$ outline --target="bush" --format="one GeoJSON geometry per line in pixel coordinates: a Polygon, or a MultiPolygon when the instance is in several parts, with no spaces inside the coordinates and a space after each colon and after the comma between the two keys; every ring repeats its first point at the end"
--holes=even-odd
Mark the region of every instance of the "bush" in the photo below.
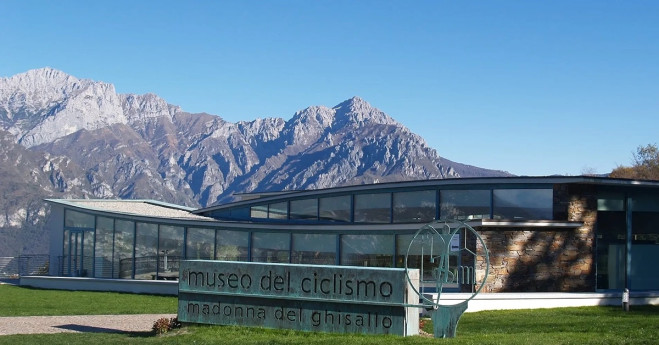
{"type": "Polygon", "coordinates": [[[171,330],[182,327],[180,323],[177,318],[159,318],[154,324],[152,328],[153,332],[157,335],[161,335],[171,330]]]}

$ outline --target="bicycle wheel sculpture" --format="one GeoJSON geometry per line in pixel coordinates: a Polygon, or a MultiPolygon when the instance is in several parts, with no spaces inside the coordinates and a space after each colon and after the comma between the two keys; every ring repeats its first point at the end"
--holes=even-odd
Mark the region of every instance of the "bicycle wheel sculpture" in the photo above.
{"type": "Polygon", "coordinates": [[[457,325],[460,317],[468,307],[468,302],[474,298],[484,287],[489,271],[489,254],[485,243],[479,234],[470,226],[464,222],[456,220],[438,220],[424,226],[418,230],[409,244],[405,258],[405,269],[418,268],[420,271],[420,281],[418,285],[407,275],[408,280],[414,291],[419,297],[423,307],[430,310],[431,315],[434,326],[434,336],[438,338],[455,337],[457,325]],[[460,289],[468,289],[470,293],[466,299],[444,303],[441,298],[442,290],[447,287],[456,287],[460,289]],[[475,268],[479,263],[479,259],[485,262],[485,274],[477,278],[475,268]],[[481,246],[482,253],[480,257],[476,252],[477,245],[481,246]]]}

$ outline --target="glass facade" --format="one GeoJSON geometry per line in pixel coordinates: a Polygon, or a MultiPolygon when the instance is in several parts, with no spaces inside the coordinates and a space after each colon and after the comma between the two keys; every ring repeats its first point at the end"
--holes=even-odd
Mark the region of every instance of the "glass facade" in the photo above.
{"type": "Polygon", "coordinates": [[[256,232],[252,234],[252,262],[289,263],[290,259],[290,247],[291,235],[287,233],[266,233],[256,232]]]}
{"type": "Polygon", "coordinates": [[[495,189],[493,192],[493,214],[495,219],[552,219],[553,205],[553,189],[495,189]]]}
{"type": "Polygon", "coordinates": [[[486,219],[491,218],[490,214],[491,208],[491,190],[440,190],[440,219],[456,219],[460,220],[481,219],[486,219]]]}
{"type": "Polygon", "coordinates": [[[290,220],[318,220],[318,199],[304,199],[302,200],[294,200],[290,201],[290,220]]]}
{"type": "MultiPolygon", "coordinates": [[[[243,223],[239,226],[228,223],[207,225],[197,222],[189,227],[178,219],[169,224],[165,218],[151,222],[144,218],[102,215],[65,208],[60,273],[69,276],[135,279],[177,279],[179,263],[182,258],[320,265],[344,265],[370,267],[402,267],[412,237],[411,230],[436,218],[456,218],[460,220],[496,219],[507,220],[553,220],[566,223],[565,219],[554,219],[554,188],[502,188],[499,184],[479,189],[458,189],[434,188],[409,190],[383,189],[376,192],[372,189],[332,196],[290,200],[280,199],[260,205],[241,204],[239,211],[223,210],[223,214],[239,215],[245,220],[258,219],[258,224],[243,223]],[[288,228],[281,225],[288,220],[296,226],[288,228]],[[272,220],[273,228],[267,227],[268,220],[272,220]],[[311,222],[321,223],[317,229],[311,222]],[[380,224],[391,224],[379,229],[380,224]]],[[[626,287],[639,291],[659,288],[659,280],[655,264],[659,259],[659,195],[608,191],[597,193],[597,204],[593,252],[595,290],[620,290],[626,287]]],[[[473,263],[452,254],[450,265],[455,268],[454,276],[474,275],[473,263]]],[[[416,252],[439,249],[412,247],[408,262],[411,267],[428,268],[433,265],[416,252]]],[[[432,282],[432,272],[426,269],[422,272],[424,281],[432,282]]],[[[506,229],[494,227],[491,231],[515,231],[519,229],[506,229]]]]}
{"type": "Polygon", "coordinates": [[[351,196],[345,195],[346,196],[328,197],[319,199],[319,218],[324,221],[343,222],[351,222],[351,196]]]}
{"type": "Polygon", "coordinates": [[[249,261],[249,232],[222,230],[217,230],[216,239],[216,259],[226,261],[249,261]]]}
{"type": "Polygon", "coordinates": [[[134,279],[152,279],[156,278],[157,272],[158,244],[158,224],[136,222],[135,247],[135,270],[134,279]]]}
{"type": "Polygon", "coordinates": [[[341,265],[353,266],[376,267],[392,267],[394,255],[394,235],[341,235],[341,265]]]}
{"type": "Polygon", "coordinates": [[[437,190],[426,190],[423,191],[397,192],[393,193],[393,223],[426,223],[432,221],[436,216],[436,206],[437,190]]]}
{"type": "Polygon", "coordinates": [[[212,229],[198,228],[188,228],[187,231],[186,256],[187,259],[204,260],[213,260],[215,257],[214,247],[216,230],[212,229]]]}
{"type": "Polygon", "coordinates": [[[337,235],[329,234],[292,234],[292,240],[291,263],[300,264],[325,265],[332,265],[336,264],[337,243],[337,235]]]}
{"type": "Polygon", "coordinates": [[[354,222],[359,223],[391,223],[391,193],[378,193],[376,194],[358,194],[354,196],[354,222]]]}

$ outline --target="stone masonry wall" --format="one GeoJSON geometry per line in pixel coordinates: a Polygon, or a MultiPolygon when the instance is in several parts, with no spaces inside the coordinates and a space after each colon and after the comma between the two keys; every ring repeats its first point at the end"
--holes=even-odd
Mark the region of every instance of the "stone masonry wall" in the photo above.
{"type": "MultiPolygon", "coordinates": [[[[576,229],[552,228],[497,228],[477,229],[487,246],[490,253],[490,269],[483,292],[586,292],[595,290],[595,275],[594,228],[596,220],[596,194],[592,186],[560,185],[554,188],[554,216],[556,220],[583,222],[582,226],[576,229]]],[[[483,250],[480,243],[475,243],[478,255],[476,271],[477,277],[476,281],[480,281],[485,273],[483,250]]]]}

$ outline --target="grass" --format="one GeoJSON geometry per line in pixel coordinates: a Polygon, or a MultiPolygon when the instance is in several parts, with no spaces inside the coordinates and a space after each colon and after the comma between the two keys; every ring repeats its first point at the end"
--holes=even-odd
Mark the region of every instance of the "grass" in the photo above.
{"type": "MultiPolygon", "coordinates": [[[[32,344],[36,343],[63,344],[214,344],[369,344],[377,345],[418,344],[523,344],[656,344],[659,337],[659,306],[632,306],[631,311],[626,313],[618,307],[592,307],[499,311],[488,311],[464,314],[459,323],[457,338],[440,340],[431,338],[318,333],[226,326],[190,325],[158,337],[148,332],[119,334],[89,333],[66,333],[42,335],[18,335],[0,336],[0,344],[32,344]]],[[[0,312],[4,315],[109,314],[135,313],[136,305],[140,305],[139,313],[176,313],[176,298],[153,296],[110,293],[39,290],[7,286],[0,286],[0,312]],[[8,302],[16,297],[17,302],[8,302]]]]}
{"type": "Polygon", "coordinates": [[[7,285],[0,285],[0,316],[26,316],[75,315],[116,314],[136,314],[177,313],[177,296],[161,296],[103,292],[48,290],[36,289],[7,285]]]}

